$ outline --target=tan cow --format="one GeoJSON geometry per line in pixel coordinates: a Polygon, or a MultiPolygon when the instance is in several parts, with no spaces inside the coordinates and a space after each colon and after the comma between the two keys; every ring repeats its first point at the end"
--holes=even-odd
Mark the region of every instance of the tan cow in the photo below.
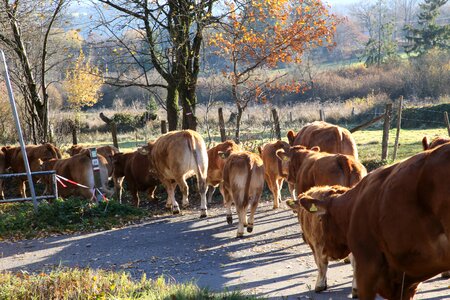
{"type": "Polygon", "coordinates": [[[264,185],[264,169],[262,159],[256,154],[246,151],[232,153],[227,157],[225,153],[218,153],[226,160],[223,171],[223,178],[222,193],[224,196],[224,203],[227,210],[227,220],[228,224],[232,224],[231,206],[234,202],[239,220],[237,231],[237,238],[243,238],[244,225],[249,233],[253,231],[254,221],[254,215],[262,193],[264,185]],[[247,211],[250,206],[250,215],[247,222],[247,211]]]}
{"type": "Polygon", "coordinates": [[[123,178],[127,182],[127,186],[133,198],[134,205],[138,207],[140,201],[138,191],[146,191],[148,195],[148,199],[150,200],[154,199],[154,192],[159,182],[157,178],[149,172],[149,163],[148,156],[135,151],[131,153],[118,153],[113,156],[114,170],[113,176],[120,184],[116,190],[116,195],[117,193],[120,203],[122,200],[122,194],[123,186],[122,188],[123,178]]]}
{"type": "MultiPolygon", "coordinates": [[[[264,164],[265,175],[265,179],[271,192],[272,192],[274,200],[273,206],[274,210],[278,208],[281,201],[281,195],[280,191],[282,187],[284,180],[287,176],[287,170],[283,170],[283,165],[281,159],[275,154],[278,150],[282,149],[286,152],[288,152],[290,147],[288,143],[281,141],[274,142],[268,143],[261,147],[257,147],[264,164]]],[[[294,189],[290,184],[290,190],[294,189]]]]}
{"type": "MultiPolygon", "coordinates": [[[[119,153],[119,151],[116,147],[108,145],[104,146],[102,146],[95,148],[97,149],[97,153],[101,155],[107,160],[108,176],[112,178],[113,170],[113,156],[118,153],[119,153]]],[[[67,151],[67,153],[71,156],[73,156],[84,151],[88,151],[89,153],[89,148],[86,148],[80,145],[72,145],[67,151]]]]}
{"type": "MultiPolygon", "coordinates": [[[[27,145],[26,150],[28,158],[30,168],[32,172],[39,171],[42,162],[47,160],[61,158],[61,153],[59,149],[50,143],[46,143],[41,145],[27,145]]],[[[15,173],[24,173],[25,169],[22,152],[20,147],[3,147],[2,150],[6,153],[5,157],[6,165],[11,167],[12,171],[15,173]]],[[[22,197],[25,198],[26,196],[26,188],[25,183],[27,180],[26,176],[22,177],[19,177],[20,181],[19,186],[19,190],[22,197]]]]}
{"type": "Polygon", "coordinates": [[[424,136],[424,137],[422,140],[423,149],[426,150],[432,149],[443,144],[448,143],[450,142],[450,138],[438,137],[434,138],[431,142],[428,141],[428,137],[426,136],[424,136]]]}
{"type": "Polygon", "coordinates": [[[324,237],[328,247],[349,247],[356,262],[356,279],[358,286],[358,296],[362,299],[375,299],[377,293],[388,299],[404,299],[413,299],[419,283],[440,273],[450,269],[450,185],[448,181],[450,166],[450,144],[446,144],[429,151],[425,151],[399,163],[372,171],[358,185],[341,195],[334,196],[331,190],[331,196],[317,199],[301,198],[299,203],[308,211],[321,214],[324,237]],[[331,202],[330,197],[334,198],[331,202]]]}
{"type": "Polygon", "coordinates": [[[241,147],[231,140],[227,140],[207,150],[208,158],[208,168],[207,175],[208,193],[207,197],[208,199],[208,203],[212,203],[212,197],[216,186],[218,186],[222,182],[223,178],[223,169],[225,162],[218,154],[220,152],[226,153],[227,156],[234,152],[241,151],[241,147]]]}
{"type": "MultiPolygon", "coordinates": [[[[71,195],[80,195],[88,199],[92,199],[93,195],[93,190],[95,186],[94,173],[93,173],[91,157],[89,152],[83,152],[66,159],[54,159],[46,161],[42,164],[41,169],[45,171],[55,170],[56,174],[83,185],[87,186],[89,188],[80,187],[68,182],[62,181],[66,187],[62,186],[60,182],[58,184],[58,194],[62,197],[67,197],[71,195]]],[[[100,168],[101,188],[107,197],[111,197],[114,192],[108,188],[108,171],[106,167],[107,161],[103,156],[98,155],[99,166],[100,168]]],[[[50,176],[44,176],[43,182],[46,184],[45,193],[49,192],[52,188],[50,176]]]]}
{"type": "Polygon", "coordinates": [[[208,159],[206,147],[204,140],[197,132],[190,130],[184,130],[180,131],[173,131],[161,136],[153,142],[149,142],[145,148],[140,148],[141,153],[149,155],[150,172],[153,172],[166,188],[168,195],[166,207],[171,208],[173,213],[179,213],[179,206],[175,198],[175,189],[178,184],[183,195],[182,204],[183,208],[188,206],[188,187],[186,179],[196,174],[201,201],[201,213],[200,217],[207,217],[207,212],[206,191],[207,187],[206,182],[208,166],[208,159]]]}
{"type": "Polygon", "coordinates": [[[287,134],[288,139],[291,146],[300,145],[310,148],[316,146],[320,147],[321,151],[330,153],[350,155],[358,159],[358,154],[355,142],[351,134],[347,129],[321,121],[316,121],[302,127],[296,135],[291,129],[287,134]]]}
{"type": "Polygon", "coordinates": [[[351,187],[360,181],[367,173],[366,168],[352,156],[339,154],[332,154],[320,151],[319,147],[314,147],[310,150],[303,146],[295,146],[290,148],[287,153],[283,149],[277,150],[277,156],[281,159],[288,162],[288,174],[287,181],[295,186],[295,191],[297,195],[306,191],[312,187],[326,185],[339,185],[351,187]]]}

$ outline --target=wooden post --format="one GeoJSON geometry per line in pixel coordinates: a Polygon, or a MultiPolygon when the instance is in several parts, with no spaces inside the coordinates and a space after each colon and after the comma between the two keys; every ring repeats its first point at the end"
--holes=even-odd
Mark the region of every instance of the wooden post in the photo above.
{"type": "Polygon", "coordinates": [[[450,124],[448,114],[447,112],[444,112],[444,117],[448,132],[448,133],[450,137],[450,124]]]}
{"type": "Polygon", "coordinates": [[[389,132],[390,127],[390,123],[392,111],[392,104],[390,104],[392,103],[386,104],[384,119],[383,133],[382,144],[382,150],[381,159],[386,161],[388,154],[389,132]]]}
{"type": "Polygon", "coordinates": [[[354,117],[355,115],[355,107],[352,107],[351,116],[354,117]]]}
{"type": "Polygon", "coordinates": [[[226,137],[225,124],[224,120],[222,107],[220,107],[218,108],[219,122],[219,127],[220,131],[221,141],[222,142],[226,141],[226,137]]]}
{"type": "Polygon", "coordinates": [[[325,115],[323,109],[320,109],[319,111],[320,117],[320,121],[325,121],[325,115]]]}
{"type": "Polygon", "coordinates": [[[110,128],[112,136],[114,148],[115,146],[118,150],[119,148],[117,136],[117,126],[115,122],[111,122],[110,124],[110,128]]]}
{"type": "Polygon", "coordinates": [[[403,96],[401,96],[399,100],[397,116],[397,129],[396,136],[393,153],[393,161],[395,161],[397,157],[397,153],[399,141],[400,132],[401,128],[402,108],[403,102],[403,96]]]}
{"type": "Polygon", "coordinates": [[[291,112],[290,110],[289,115],[289,119],[292,124],[293,121],[292,110],[291,112]]]}
{"type": "Polygon", "coordinates": [[[280,127],[278,114],[276,108],[272,109],[272,114],[274,122],[276,136],[278,140],[281,140],[281,132],[280,127]]]}
{"type": "Polygon", "coordinates": [[[77,141],[77,127],[75,123],[73,123],[72,126],[72,143],[73,145],[77,145],[78,144],[77,141]]]}
{"type": "Polygon", "coordinates": [[[167,132],[167,124],[166,120],[161,120],[161,134],[166,134],[167,132]]]}

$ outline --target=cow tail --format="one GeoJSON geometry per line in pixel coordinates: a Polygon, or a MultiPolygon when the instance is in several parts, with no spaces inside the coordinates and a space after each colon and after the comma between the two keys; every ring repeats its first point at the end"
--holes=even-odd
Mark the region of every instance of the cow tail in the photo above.
{"type": "MultiPolygon", "coordinates": [[[[192,154],[193,154],[195,162],[197,167],[197,171],[198,173],[200,178],[205,179],[206,177],[203,173],[200,167],[199,163],[200,159],[199,160],[198,153],[199,149],[194,148],[194,146],[195,142],[193,137],[191,135],[187,141],[188,147],[192,154]]],[[[200,180],[199,178],[196,180],[200,180]]]]}
{"type": "Polygon", "coordinates": [[[429,144],[427,136],[424,136],[422,140],[423,149],[426,150],[430,149],[429,148],[429,144]]]}
{"type": "Polygon", "coordinates": [[[338,164],[343,171],[345,179],[344,178],[345,186],[350,187],[352,186],[353,178],[355,174],[353,174],[353,167],[347,156],[339,154],[337,156],[337,160],[338,164]]]}
{"type": "Polygon", "coordinates": [[[243,203],[245,208],[248,204],[249,200],[249,192],[251,181],[252,175],[253,163],[252,159],[248,156],[246,156],[246,162],[248,175],[247,176],[245,187],[243,203]]]}

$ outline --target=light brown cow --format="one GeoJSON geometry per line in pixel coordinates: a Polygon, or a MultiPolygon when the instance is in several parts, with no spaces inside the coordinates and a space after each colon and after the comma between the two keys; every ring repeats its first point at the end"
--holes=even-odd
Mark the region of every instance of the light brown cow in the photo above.
{"type": "MultiPolygon", "coordinates": [[[[61,153],[59,149],[50,143],[46,143],[41,145],[27,145],[26,150],[28,158],[30,168],[32,172],[39,171],[42,162],[47,160],[61,158],[61,153]]],[[[10,167],[14,173],[24,173],[25,169],[23,157],[22,152],[20,147],[3,147],[2,149],[6,154],[5,158],[6,166],[10,167]]],[[[26,188],[25,183],[27,180],[26,176],[22,177],[19,177],[20,182],[19,185],[19,190],[22,197],[25,198],[26,196],[26,188]]]]}
{"type": "Polygon", "coordinates": [[[147,146],[137,151],[148,155],[150,166],[150,172],[154,173],[166,188],[168,195],[166,207],[171,208],[173,213],[179,213],[179,206],[175,198],[175,189],[178,184],[183,195],[182,204],[183,208],[188,206],[188,187],[186,179],[196,174],[201,201],[201,213],[200,217],[207,217],[207,212],[206,191],[207,187],[206,183],[208,164],[208,159],[206,147],[204,140],[197,132],[190,130],[184,130],[180,131],[173,131],[161,136],[153,142],[149,142],[147,146]]]}
{"type": "Polygon", "coordinates": [[[450,138],[438,137],[434,138],[431,142],[428,141],[428,137],[426,136],[424,136],[422,140],[423,149],[426,150],[432,149],[443,144],[448,143],[450,142],[450,138]]]}
{"type": "Polygon", "coordinates": [[[332,154],[320,151],[319,147],[314,147],[311,149],[307,149],[303,146],[295,146],[290,148],[288,153],[281,149],[277,151],[278,158],[288,162],[288,175],[287,179],[291,184],[295,185],[295,191],[297,195],[306,191],[310,188],[315,186],[330,185],[339,185],[351,187],[360,181],[367,173],[366,168],[352,156],[340,154],[332,154]]]}
{"type": "Polygon", "coordinates": [[[243,237],[244,226],[247,226],[247,231],[252,233],[254,224],[254,215],[262,193],[264,185],[264,169],[262,159],[256,154],[246,151],[231,153],[227,158],[225,153],[219,153],[226,160],[223,171],[223,176],[222,193],[224,196],[224,203],[227,210],[227,220],[228,224],[232,224],[231,206],[234,202],[239,220],[237,231],[237,238],[243,237]],[[247,223],[247,212],[249,206],[250,208],[250,215],[247,223]]]}
{"type": "MultiPolygon", "coordinates": [[[[351,253],[346,243],[339,244],[339,242],[334,243],[334,240],[338,241],[347,239],[343,230],[347,228],[349,219],[341,219],[338,225],[345,224],[344,228],[337,227],[329,228],[323,222],[322,217],[317,214],[310,213],[301,206],[298,201],[291,200],[286,202],[293,210],[297,212],[299,222],[301,226],[303,239],[310,247],[314,256],[314,259],[318,268],[318,275],[316,280],[315,291],[320,292],[327,289],[327,270],[329,261],[347,258],[346,257],[351,253]],[[329,232],[333,229],[333,233],[329,232]]],[[[348,187],[336,186],[322,186],[320,187],[313,187],[306,192],[298,196],[301,201],[306,201],[306,199],[325,199],[330,202],[350,189],[348,187]]],[[[352,296],[357,297],[355,277],[352,283],[352,296]]],[[[343,203],[340,205],[347,205],[350,203],[343,203]]]]}
{"type": "Polygon", "coordinates": [[[208,204],[212,202],[212,197],[216,186],[222,182],[223,178],[223,169],[225,162],[218,154],[220,152],[226,153],[227,157],[233,152],[241,151],[241,147],[231,140],[227,140],[211,148],[207,151],[208,157],[208,167],[207,176],[208,192],[207,196],[208,200],[208,204]]]}
{"type": "Polygon", "coordinates": [[[362,299],[374,299],[377,293],[386,298],[391,299],[413,299],[419,283],[439,273],[450,269],[450,185],[448,181],[450,166],[450,144],[446,144],[429,151],[425,151],[399,163],[373,171],[352,189],[330,201],[328,198],[320,199],[300,199],[300,203],[307,211],[320,213],[326,242],[332,247],[349,247],[356,261],[356,279],[358,286],[358,296],[362,299]]]}
{"type": "Polygon", "coordinates": [[[321,151],[331,153],[336,153],[350,155],[358,159],[358,154],[355,142],[351,134],[347,129],[321,121],[315,121],[315,122],[305,125],[296,135],[291,129],[287,134],[288,139],[291,146],[300,145],[310,148],[316,146],[320,147],[321,151]]]}
{"type": "MultiPolygon", "coordinates": [[[[119,153],[119,151],[116,147],[108,145],[104,146],[102,146],[95,148],[97,149],[97,153],[101,155],[107,160],[108,176],[112,178],[113,170],[113,156],[118,153],[119,153]]],[[[67,153],[71,156],[73,156],[82,152],[82,151],[86,151],[89,152],[89,148],[86,148],[80,145],[72,145],[67,151],[67,153]]]]}
{"type": "Polygon", "coordinates": [[[133,198],[134,205],[138,207],[140,201],[138,191],[146,191],[148,195],[148,199],[150,200],[154,199],[154,192],[159,182],[155,176],[149,172],[149,163],[148,156],[135,151],[131,153],[118,153],[113,156],[114,170],[113,176],[120,184],[116,190],[116,195],[117,193],[120,203],[122,200],[122,194],[123,186],[122,188],[123,178],[127,182],[127,186],[133,198]]]}
{"type": "MultiPolygon", "coordinates": [[[[68,182],[63,181],[66,187],[62,186],[60,182],[58,182],[58,194],[63,197],[67,197],[71,195],[80,195],[88,199],[92,199],[95,185],[94,175],[93,171],[91,158],[89,152],[83,152],[66,159],[54,159],[44,162],[40,168],[45,171],[55,170],[56,174],[83,185],[87,186],[89,188],[80,187],[68,182]]],[[[108,172],[106,167],[107,161],[103,156],[98,155],[99,166],[100,168],[101,187],[106,197],[111,197],[114,192],[110,190],[107,184],[108,178],[108,172]]],[[[50,176],[44,176],[43,180],[46,185],[45,193],[49,192],[52,188],[50,176]]]]}
{"type": "MultiPolygon", "coordinates": [[[[269,188],[273,195],[274,201],[273,206],[274,210],[278,208],[281,201],[281,195],[280,191],[282,187],[284,180],[287,176],[287,170],[283,170],[283,165],[281,159],[275,154],[278,150],[282,149],[286,152],[288,152],[290,147],[288,143],[281,141],[274,142],[268,143],[261,147],[257,147],[264,164],[265,175],[265,179],[269,188]]],[[[290,184],[290,190],[294,189],[290,184]]]]}

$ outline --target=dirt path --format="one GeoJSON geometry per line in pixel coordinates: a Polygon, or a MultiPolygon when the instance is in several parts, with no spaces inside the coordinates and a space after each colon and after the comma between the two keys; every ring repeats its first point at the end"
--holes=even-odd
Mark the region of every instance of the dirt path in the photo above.
{"type": "MultiPolygon", "coordinates": [[[[264,202],[260,205],[255,221],[254,232],[239,240],[235,239],[236,229],[235,224],[231,226],[226,224],[224,210],[220,208],[211,208],[210,217],[200,220],[198,211],[185,212],[180,216],[160,216],[149,222],[120,229],[87,234],[62,236],[12,243],[4,242],[0,243],[0,270],[20,271],[18,270],[39,271],[60,265],[65,266],[76,266],[128,271],[138,278],[143,273],[152,278],[163,274],[180,282],[194,280],[201,286],[215,290],[230,289],[239,289],[246,292],[272,298],[305,299],[347,299],[351,289],[351,267],[340,262],[331,263],[328,275],[329,290],[318,295],[313,292],[316,274],[315,264],[309,248],[302,240],[296,218],[290,210],[271,210],[271,202],[264,202]]],[[[450,299],[450,280],[445,280],[435,277],[421,286],[417,299],[450,299]]]]}

